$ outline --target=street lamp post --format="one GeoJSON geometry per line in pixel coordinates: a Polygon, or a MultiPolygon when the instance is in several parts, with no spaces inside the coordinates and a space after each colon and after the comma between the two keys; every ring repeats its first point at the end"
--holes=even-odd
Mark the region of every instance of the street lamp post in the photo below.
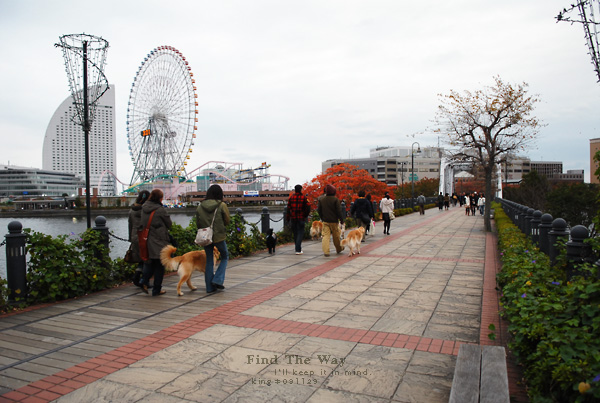
{"type": "Polygon", "coordinates": [[[415,208],[414,207],[414,145],[417,144],[418,146],[417,153],[421,152],[420,148],[420,144],[418,142],[414,142],[411,147],[411,162],[412,166],[411,171],[411,183],[412,187],[411,196],[412,196],[411,201],[411,207],[415,208]]]}

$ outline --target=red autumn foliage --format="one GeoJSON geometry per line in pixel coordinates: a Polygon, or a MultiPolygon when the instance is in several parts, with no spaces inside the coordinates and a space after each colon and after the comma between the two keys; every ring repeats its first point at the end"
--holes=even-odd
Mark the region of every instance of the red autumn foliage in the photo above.
{"type": "Polygon", "coordinates": [[[356,166],[345,163],[341,163],[326,170],[326,172],[318,175],[309,182],[303,185],[303,192],[306,196],[313,209],[317,209],[317,198],[324,194],[324,189],[327,184],[332,184],[336,189],[336,195],[340,200],[346,202],[346,208],[349,209],[352,202],[357,198],[357,194],[360,190],[364,190],[366,194],[371,194],[373,202],[379,202],[386,192],[392,191],[386,184],[375,179],[364,169],[360,169],[356,166]]]}

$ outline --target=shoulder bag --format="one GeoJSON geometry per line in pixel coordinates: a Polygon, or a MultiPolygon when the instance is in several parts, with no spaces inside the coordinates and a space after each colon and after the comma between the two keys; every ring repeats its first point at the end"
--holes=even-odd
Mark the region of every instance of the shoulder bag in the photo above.
{"type": "Polygon", "coordinates": [[[220,204],[216,209],[210,226],[205,228],[199,228],[195,239],[195,243],[200,246],[205,246],[209,245],[213,242],[212,237],[213,239],[213,226],[216,215],[219,210],[221,206],[220,204]]]}
{"type": "Polygon", "coordinates": [[[149,259],[147,244],[149,234],[149,230],[152,219],[154,214],[156,211],[155,209],[150,215],[148,222],[146,226],[143,230],[138,230],[138,242],[139,246],[140,256],[143,261],[148,261],[149,259]]]}

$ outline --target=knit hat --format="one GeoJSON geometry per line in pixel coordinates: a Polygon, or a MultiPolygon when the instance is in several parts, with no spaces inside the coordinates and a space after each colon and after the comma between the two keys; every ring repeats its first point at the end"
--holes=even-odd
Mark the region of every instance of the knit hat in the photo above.
{"type": "Polygon", "coordinates": [[[325,187],[325,192],[327,196],[334,196],[336,193],[336,189],[333,185],[329,184],[328,183],[325,187]]]}

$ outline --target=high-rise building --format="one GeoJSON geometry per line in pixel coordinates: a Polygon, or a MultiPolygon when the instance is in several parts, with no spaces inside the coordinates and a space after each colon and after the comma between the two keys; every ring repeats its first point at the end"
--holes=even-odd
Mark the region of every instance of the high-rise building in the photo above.
{"type": "MultiPolygon", "coordinates": [[[[116,180],[110,172],[116,175],[116,141],[115,108],[115,89],[113,84],[108,89],[98,101],[89,135],[90,187],[90,193],[106,196],[117,194],[116,180]]],[[[47,128],[43,146],[42,165],[43,169],[74,174],[85,180],[85,138],[82,126],[72,121],[77,109],[70,95],[62,102],[53,115],[47,128]]]]}

